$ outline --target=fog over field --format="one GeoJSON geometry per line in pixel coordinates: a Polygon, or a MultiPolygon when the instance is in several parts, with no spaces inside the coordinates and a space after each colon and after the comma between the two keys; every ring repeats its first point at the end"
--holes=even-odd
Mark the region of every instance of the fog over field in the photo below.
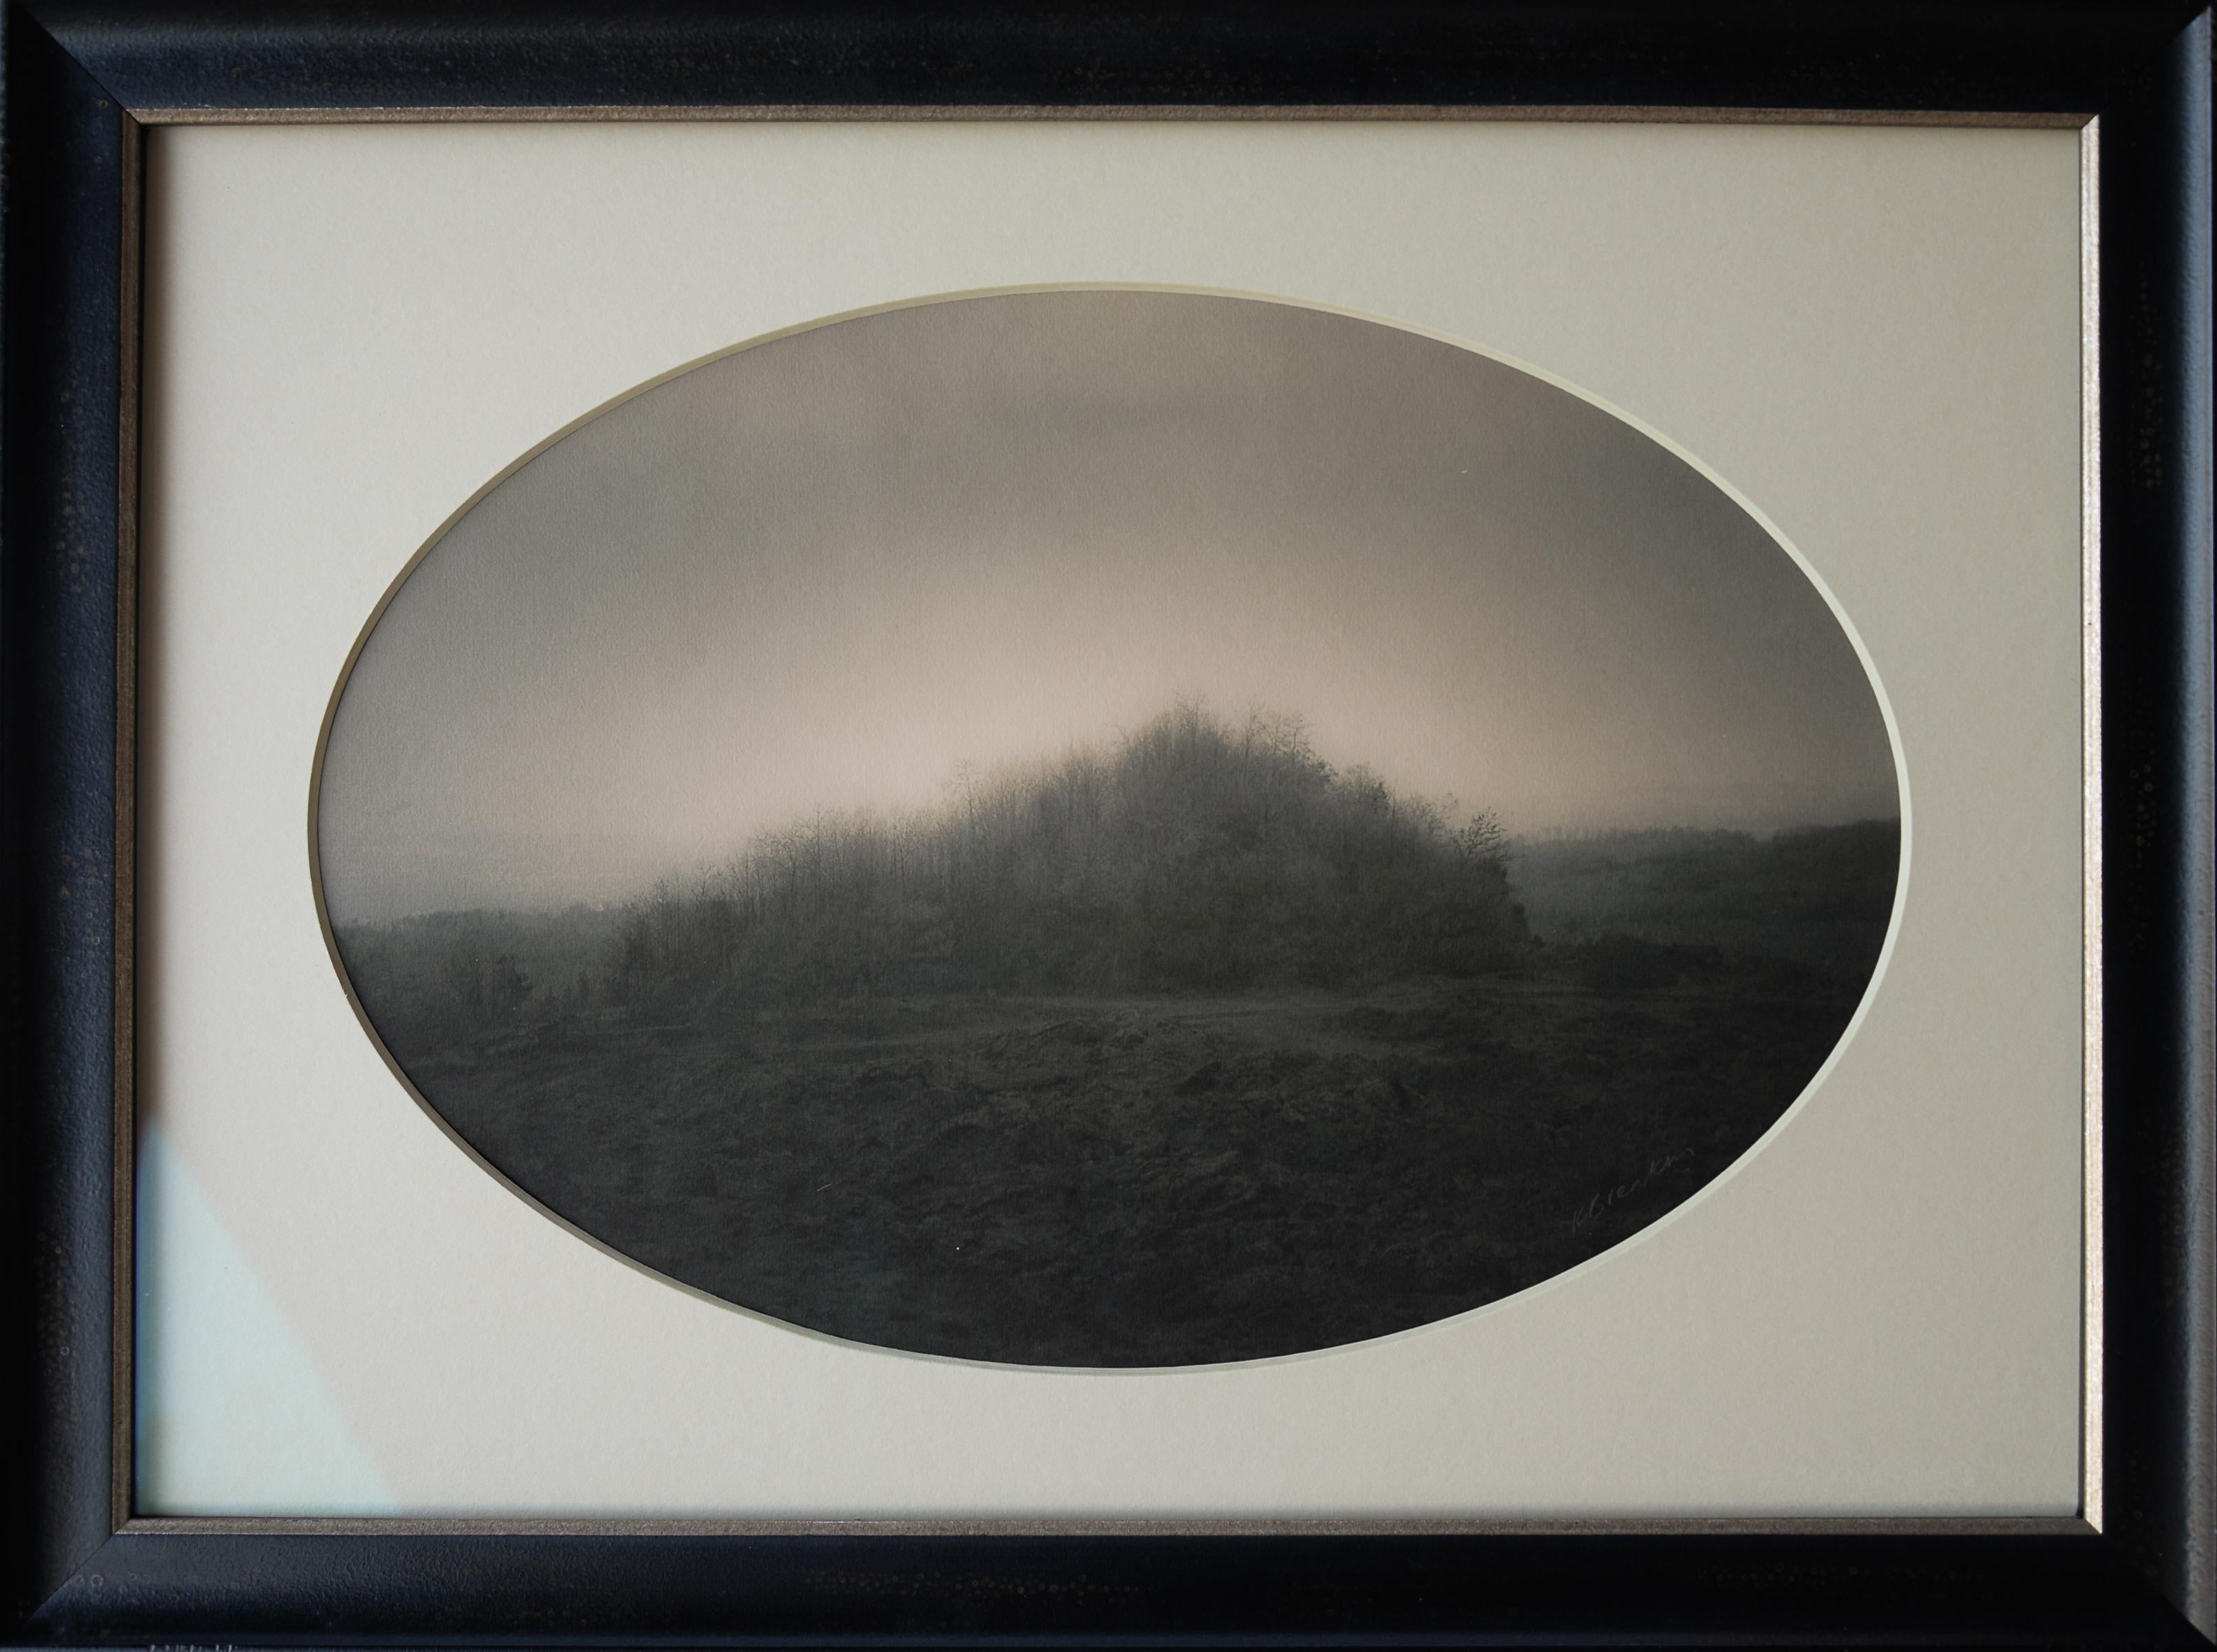
{"type": "Polygon", "coordinates": [[[904,811],[944,803],[960,777],[1112,743],[1183,700],[1238,720],[1253,706],[1299,713],[1322,760],[1372,770],[1400,795],[1491,812],[1511,833],[1658,826],[1773,830],[1893,815],[1893,757],[1870,687],[1846,635],[1803,572],[1721,491],[1631,426],[1535,378],[1460,348],[1360,320],[1266,302],[1136,292],[1059,292],[920,306],[837,324],[733,354],[627,402],[568,436],[480,501],[407,579],[366,644],[336,717],[320,783],[321,875],[334,923],[379,922],[425,911],[615,901],[826,811],[904,811]]]}

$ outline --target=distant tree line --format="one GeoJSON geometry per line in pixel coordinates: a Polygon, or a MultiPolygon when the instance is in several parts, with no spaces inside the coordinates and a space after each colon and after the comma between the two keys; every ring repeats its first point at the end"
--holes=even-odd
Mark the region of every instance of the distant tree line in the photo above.
{"type": "Polygon", "coordinates": [[[1718,948],[1742,955],[1788,960],[1830,973],[1866,979],[1874,967],[1890,923],[1899,863],[1900,832],[1898,819],[1884,819],[1781,831],[1765,838],[1737,831],[1664,829],[1554,838],[1521,844],[1515,851],[1515,885],[1537,935],[1551,945],[1612,944],[1617,953],[1629,956],[1621,937],[1664,945],[1718,948]]]}
{"type": "Polygon", "coordinates": [[[374,1025],[395,1053],[429,1051],[520,1025],[547,1025],[611,1003],[607,970],[621,914],[578,906],[558,913],[441,912],[382,925],[347,926],[336,935],[348,977],[374,1025]]]}
{"type": "Polygon", "coordinates": [[[616,911],[444,913],[340,932],[341,954],[370,1018],[395,1049],[433,1049],[507,1027],[553,1026],[602,1009],[678,1005],[717,998],[788,1003],[867,994],[1196,992],[1367,985],[1409,974],[1466,974],[1501,966],[1529,948],[1528,928],[1509,887],[1504,833],[1490,814],[1454,820],[1443,807],[1402,796],[1365,769],[1336,770],[1316,754],[1299,719],[1257,712],[1237,724],[1183,704],[1107,747],[985,774],[965,764],[941,807],[899,816],[826,814],[756,839],[732,863],[683,884],[671,880],[616,911]]]}
{"type": "Polygon", "coordinates": [[[1235,724],[1183,705],[1108,747],[987,774],[965,764],[941,807],[897,817],[826,814],[757,839],[730,865],[612,909],[442,913],[338,931],[339,949],[367,1013],[395,1052],[460,1049],[509,1031],[547,1033],[625,1010],[679,1013],[717,1001],[796,1005],[865,995],[1229,992],[1304,987],[1359,989],[1395,979],[1549,966],[1596,993],[1658,990],[1726,959],[1862,981],[1875,964],[1892,907],[1900,837],[1893,819],[1782,832],[1766,839],[1737,832],[1667,828],[1509,843],[1496,820],[1401,796],[1364,769],[1336,770],[1316,754],[1299,720],[1259,713],[1235,724]]]}

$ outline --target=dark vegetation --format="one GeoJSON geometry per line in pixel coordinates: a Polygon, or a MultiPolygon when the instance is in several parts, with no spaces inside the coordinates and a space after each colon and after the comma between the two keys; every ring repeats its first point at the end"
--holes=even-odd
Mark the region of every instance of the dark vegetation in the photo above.
{"type": "Polygon", "coordinates": [[[1661,946],[1763,956],[1820,970],[1874,967],[1890,919],[1898,870],[1899,826],[1891,820],[1780,832],[1764,840],[1729,831],[1656,830],[1553,838],[1517,846],[1514,882],[1536,931],[1552,944],[1582,947],[1596,958],[1627,957],[1661,946]]]}
{"type": "Polygon", "coordinates": [[[1053,766],[957,778],[957,794],[945,809],[902,820],[827,816],[758,841],[736,866],[684,895],[666,888],[628,914],[612,965],[614,987],[627,1001],[695,997],[711,989],[809,1003],[833,995],[1032,992],[1150,993],[1353,986],[1422,972],[1461,976],[1503,962],[1526,937],[1508,895],[1500,829],[1485,817],[1454,829],[1437,808],[1401,799],[1364,772],[1337,773],[1312,752],[1297,721],[1256,715],[1235,730],[1188,706],[1128,736],[1110,756],[1079,752],[1053,766]]]}
{"type": "Polygon", "coordinates": [[[958,783],[942,809],[899,820],[827,817],[758,842],[733,866],[615,910],[442,914],[341,932],[340,949],[367,1015],[419,1091],[486,1159],[548,1206],[638,1260],[734,1302],[812,1328],[883,1346],[1025,1364],[1202,1364],[1336,1345],[1430,1321],[1536,1283],[1644,1227],[1726,1167],[1793,1102],[1837,1043],[1874,968],[1891,910],[1899,841],[1893,821],[1789,833],[1646,832],[1510,845],[1488,816],[1464,821],[1318,759],[1294,721],[1258,716],[1236,727],[1183,708],[1101,753],[958,783]]]}

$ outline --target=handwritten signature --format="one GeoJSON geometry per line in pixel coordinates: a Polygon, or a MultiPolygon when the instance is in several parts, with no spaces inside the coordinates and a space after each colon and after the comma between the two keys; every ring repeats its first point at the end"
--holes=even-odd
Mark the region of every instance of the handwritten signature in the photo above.
{"type": "Polygon", "coordinates": [[[1687,1148],[1648,1159],[1645,1168],[1630,1180],[1620,1183],[1603,1192],[1596,1193],[1571,1216],[1570,1228],[1575,1235],[1596,1223],[1615,1206],[1636,1196],[1659,1178],[1695,1156],[1694,1148],[1687,1148]]]}

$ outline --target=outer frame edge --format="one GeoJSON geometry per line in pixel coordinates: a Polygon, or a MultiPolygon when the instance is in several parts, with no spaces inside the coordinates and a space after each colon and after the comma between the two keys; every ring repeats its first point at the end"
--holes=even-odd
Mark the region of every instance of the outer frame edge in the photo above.
{"type": "Polygon", "coordinates": [[[2212,12],[2204,10],[2175,47],[2184,102],[2182,162],[2186,184],[2178,208],[2184,239],[2180,275],[2186,393],[2177,436],[2182,489],[2176,507],[2186,573],[2185,617],[2190,670],[2183,782],[2182,838],[2188,848],[2181,894],[2189,926],[2186,1128],[2191,1222],[2184,1234],[2189,1293],[2189,1418],[2184,1610],[2203,1637],[2217,1642],[2217,659],[2212,659],[2217,610],[2213,610],[2212,107],[2217,77],[2212,12]]]}
{"type": "MultiPolygon", "coordinates": [[[[2208,1200],[2200,1201],[2200,1248],[2195,1258],[2200,1314],[2191,1334],[2198,1353],[2201,1409],[2190,1421],[2194,1445],[2189,1478],[2192,1495],[2182,1533],[2190,1550],[2184,1606],[2189,1619],[2205,1635],[2217,1639],[2217,1591],[2211,1580],[2208,1530],[2213,1505],[2212,1426],[2208,1413],[2209,1372],[2208,1200]]],[[[2201,177],[2200,287],[2193,302],[2201,324],[2199,337],[2204,362],[2200,381],[2202,417],[2197,432],[2181,430],[2177,449],[2183,457],[2195,457],[2194,440],[2199,439],[2202,483],[2198,503],[2202,551],[2199,593],[2202,602],[2194,634],[2206,656],[2210,631],[2208,602],[2207,542],[2208,495],[2207,478],[2208,381],[2206,348],[2208,342],[2208,23],[2206,16],[2196,25],[2200,64],[2201,177]]],[[[2198,916],[2195,981],[2206,1002],[2211,974],[2211,950],[2208,938],[2211,875],[2207,841],[2211,814],[2207,785],[2186,788],[2181,822],[2191,842],[2200,844],[2199,861],[2181,868],[2181,894],[2198,916]]],[[[2198,1027],[2198,1060],[2194,1071],[2202,1093],[2198,1141],[2205,1149],[2208,1144],[2208,1109],[2206,1100],[2210,1067],[2207,1046],[2209,1019],[2206,1010],[2198,1027]]],[[[2199,722],[2190,735],[2194,775],[2206,783],[2211,770],[2206,674],[2199,722]]],[[[23,35],[36,30],[18,10],[9,21],[8,57],[12,70],[23,35]]],[[[94,1562],[112,1553],[121,1557],[113,1536],[83,1557],[94,1562]]],[[[2195,507],[2192,501],[2181,500],[2181,530],[2189,533],[2195,507]]],[[[7,112],[10,139],[19,138],[22,125],[13,108],[7,112]]],[[[128,891],[124,868],[117,865],[115,888],[119,899],[128,891]]],[[[127,936],[127,916],[117,914],[117,940],[127,936]]],[[[71,1583],[65,1579],[52,1605],[71,1592],[71,1583]]],[[[118,798],[119,825],[124,819],[125,802],[118,798]]],[[[125,1007],[120,1001],[115,1007],[120,1018],[125,1007]]],[[[122,709],[118,706],[120,742],[122,709]]],[[[15,309],[11,285],[9,309],[15,309]]]]}
{"type": "Polygon", "coordinates": [[[91,0],[28,0],[54,32],[134,110],[200,111],[243,102],[273,110],[334,105],[430,109],[886,104],[1236,107],[1351,102],[1818,107],[1828,102],[1917,111],[1942,108],[2094,112],[2089,84],[2171,35],[2192,9],[2182,0],[2114,0],[2102,8],[1967,0],[1940,9],[1896,0],[1813,16],[1735,0],[1630,9],[1609,0],[1514,0],[1483,7],[1403,6],[1388,16],[1318,0],[1290,0],[1266,14],[1233,0],[1202,0],[1175,18],[1135,3],[1031,9],[997,0],[952,0],[922,11],[872,0],[821,9],[773,3],[722,12],[693,0],[643,0],[626,8],[476,1],[379,7],[374,45],[335,57],[330,48],[356,40],[343,7],[316,4],[275,10],[237,0],[198,0],[182,19],[156,6],[91,0]]]}
{"type": "Polygon", "coordinates": [[[114,768],[119,486],[121,219],[122,114],[115,100],[18,4],[8,5],[5,27],[6,151],[5,441],[1,444],[0,690],[6,716],[0,722],[0,898],[9,1000],[0,1044],[20,1161],[17,1254],[8,1258],[13,1310],[28,1327],[22,1362],[28,1401],[13,1419],[9,1500],[21,1511],[23,1539],[9,1558],[11,1612],[67,1583],[76,1564],[113,1538],[114,1210],[113,1063],[117,931],[114,768]]]}
{"type": "Polygon", "coordinates": [[[2103,1493],[2105,1535],[2204,1640],[2217,1640],[2217,1584],[2212,1579],[2212,1516],[2217,1510],[2217,1396],[2213,1394],[2213,1251],[2217,1249],[2213,1036],[2217,943],[2212,933],[2212,600],[2210,528],[2210,15],[2206,10],[2143,65],[2103,117],[2103,293],[2104,709],[2105,1172],[2103,1493]]]}

